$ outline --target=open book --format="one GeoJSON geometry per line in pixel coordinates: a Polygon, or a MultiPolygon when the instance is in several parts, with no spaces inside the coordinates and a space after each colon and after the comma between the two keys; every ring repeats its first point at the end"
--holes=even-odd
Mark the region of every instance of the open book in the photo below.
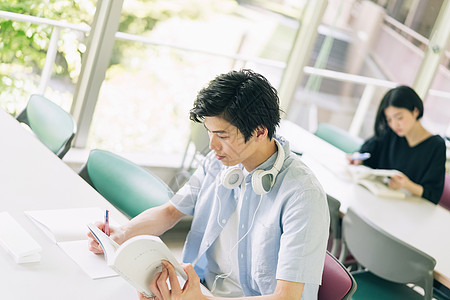
{"type": "MultiPolygon", "coordinates": [[[[25,213],[43,232],[49,239],[55,243],[70,257],[77,263],[84,272],[94,279],[117,276],[116,272],[105,265],[103,257],[92,253],[88,248],[87,234],[89,231],[86,224],[98,221],[101,222],[104,220],[105,210],[97,207],[89,207],[87,208],[57,209],[47,210],[41,210],[25,211],[25,213]]],[[[119,225],[113,219],[109,219],[112,226],[119,225]]]]}
{"type": "Polygon", "coordinates": [[[105,258],[107,265],[113,269],[140,292],[147,297],[154,297],[153,293],[150,291],[149,286],[153,279],[162,269],[161,260],[168,260],[174,267],[178,275],[185,281],[187,280],[187,275],[172,253],[159,237],[148,235],[142,235],[136,236],[126,241],[121,245],[118,244],[93,224],[89,224],[88,228],[99,243],[104,252],[105,258]]]}
{"type": "Polygon", "coordinates": [[[406,198],[406,193],[402,190],[394,190],[388,187],[387,182],[389,178],[398,174],[402,174],[397,170],[385,169],[373,169],[366,166],[361,165],[355,166],[350,164],[347,169],[353,181],[359,184],[367,189],[375,195],[375,196],[382,197],[401,199],[406,198]]]}

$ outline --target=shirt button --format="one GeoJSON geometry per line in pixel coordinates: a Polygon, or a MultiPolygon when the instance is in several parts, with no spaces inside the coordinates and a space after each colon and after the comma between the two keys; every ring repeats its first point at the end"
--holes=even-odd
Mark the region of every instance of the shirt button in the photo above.
{"type": "Polygon", "coordinates": [[[243,230],[245,226],[242,224],[241,227],[243,230]]]}
{"type": "Polygon", "coordinates": [[[222,219],[222,223],[225,224],[226,223],[226,219],[222,219]]]}
{"type": "Polygon", "coordinates": [[[242,253],[240,256],[241,259],[244,259],[242,258],[244,257],[242,253]]]}

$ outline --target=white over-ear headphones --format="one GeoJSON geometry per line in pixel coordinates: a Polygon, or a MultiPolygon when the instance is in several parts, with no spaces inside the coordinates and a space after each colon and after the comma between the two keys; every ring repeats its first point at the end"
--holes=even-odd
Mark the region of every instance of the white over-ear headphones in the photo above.
{"type": "MultiPolygon", "coordinates": [[[[281,169],[283,165],[285,157],[284,150],[279,142],[275,139],[274,139],[278,148],[278,152],[276,160],[273,166],[270,170],[257,170],[253,173],[252,178],[252,185],[254,192],[258,195],[262,195],[269,192],[275,182],[276,177],[281,169]]],[[[221,177],[221,182],[224,187],[231,189],[240,186],[244,178],[244,174],[241,168],[237,166],[228,168],[222,172],[221,177]]]]}

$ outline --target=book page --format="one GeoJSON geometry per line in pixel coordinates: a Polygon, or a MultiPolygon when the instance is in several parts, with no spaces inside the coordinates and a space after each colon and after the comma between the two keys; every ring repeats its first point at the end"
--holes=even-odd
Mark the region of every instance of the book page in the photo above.
{"type": "Polygon", "coordinates": [[[401,174],[402,173],[397,170],[391,169],[373,169],[371,173],[372,174],[376,176],[386,177],[390,177],[401,174]]]}
{"type": "Polygon", "coordinates": [[[169,249],[158,237],[147,235],[142,235],[131,238],[120,246],[116,253],[115,259],[110,262],[111,266],[124,278],[139,291],[148,297],[154,296],[149,289],[149,285],[156,274],[160,273],[162,269],[161,264],[161,260],[167,260],[173,265],[178,274],[186,281],[187,275],[179,263],[169,249]]]}
{"type": "Polygon", "coordinates": [[[65,241],[82,240],[86,240],[88,230],[86,226],[87,224],[98,221],[103,222],[105,211],[97,207],[93,207],[91,208],[81,208],[65,209],[47,210],[25,211],[25,213],[54,243],[65,241]]]}
{"type": "Polygon", "coordinates": [[[358,181],[358,183],[367,189],[376,196],[381,197],[400,199],[406,198],[406,194],[401,190],[394,190],[390,188],[384,183],[378,180],[362,179],[358,181]]]}
{"type": "Polygon", "coordinates": [[[74,260],[78,265],[89,277],[93,279],[97,279],[115,276],[119,276],[114,270],[107,266],[105,259],[103,255],[98,255],[91,252],[88,248],[88,240],[79,240],[77,241],[73,241],[59,242],[58,245],[66,254],[74,260]]]}
{"type": "Polygon", "coordinates": [[[347,165],[347,170],[354,182],[355,181],[356,182],[362,179],[373,179],[376,177],[390,177],[401,173],[397,170],[389,169],[373,169],[363,165],[347,165]]]}

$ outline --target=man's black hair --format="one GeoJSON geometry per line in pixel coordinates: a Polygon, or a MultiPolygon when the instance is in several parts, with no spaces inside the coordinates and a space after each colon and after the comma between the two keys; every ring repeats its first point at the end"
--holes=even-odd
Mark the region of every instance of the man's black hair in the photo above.
{"type": "Polygon", "coordinates": [[[279,100],[276,89],[272,86],[264,76],[247,69],[237,71],[233,71],[218,76],[199,92],[190,113],[190,120],[197,122],[203,122],[205,117],[221,117],[240,130],[247,142],[258,127],[267,128],[269,140],[273,137],[276,127],[280,121],[280,115],[279,100]]]}

